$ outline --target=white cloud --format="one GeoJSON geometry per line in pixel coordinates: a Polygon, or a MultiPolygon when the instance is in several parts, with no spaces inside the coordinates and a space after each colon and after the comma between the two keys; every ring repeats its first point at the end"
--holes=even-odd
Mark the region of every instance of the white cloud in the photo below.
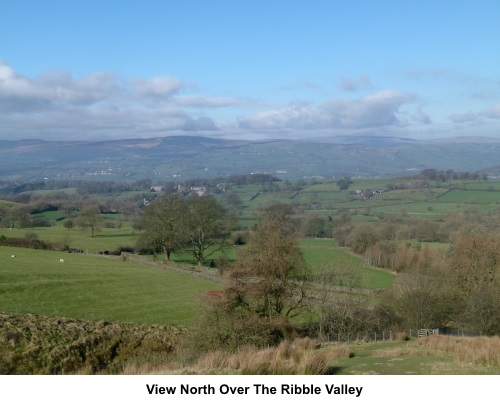
{"type": "Polygon", "coordinates": [[[280,86],[279,89],[285,91],[309,90],[313,89],[313,90],[322,88],[321,87],[321,85],[315,82],[308,80],[302,80],[298,82],[293,84],[284,86],[280,86]]]}
{"type": "Polygon", "coordinates": [[[237,100],[226,98],[206,98],[199,96],[182,96],[178,94],[185,88],[181,80],[170,76],[161,76],[150,78],[138,78],[131,80],[118,80],[113,74],[98,72],[85,77],[76,79],[66,72],[53,71],[42,74],[34,78],[28,78],[17,73],[8,65],[0,61],[0,138],[16,139],[29,138],[61,139],[146,137],[159,134],[167,135],[173,131],[217,132],[218,128],[211,118],[197,112],[189,113],[183,109],[188,106],[194,109],[205,107],[219,108],[236,104],[237,100]]]}
{"type": "Polygon", "coordinates": [[[362,75],[357,78],[343,77],[340,78],[340,87],[344,90],[351,92],[355,92],[360,90],[373,89],[374,87],[368,75],[362,75]]]}
{"type": "Polygon", "coordinates": [[[459,123],[457,124],[477,121],[479,117],[474,113],[472,113],[468,113],[453,114],[448,117],[454,123],[459,123]]]}
{"type": "Polygon", "coordinates": [[[496,104],[487,110],[482,113],[482,115],[488,118],[493,119],[500,119],[500,104],[496,104]]]}
{"type": "Polygon", "coordinates": [[[183,86],[182,82],[176,78],[168,76],[160,76],[149,79],[136,78],[134,81],[134,91],[140,96],[149,97],[157,99],[163,99],[168,98],[182,90],[183,86]]]}
{"type": "Polygon", "coordinates": [[[327,130],[344,133],[349,132],[369,131],[402,129],[405,125],[397,116],[399,109],[402,105],[413,101],[415,97],[411,94],[386,90],[358,99],[336,99],[318,106],[306,103],[294,103],[278,109],[258,113],[250,117],[240,119],[240,127],[260,131],[282,131],[327,130]]]}
{"type": "Polygon", "coordinates": [[[197,108],[216,108],[238,106],[247,102],[238,99],[227,97],[206,97],[195,95],[176,96],[176,104],[180,106],[186,107],[197,108]]]}
{"type": "MultiPolygon", "coordinates": [[[[130,138],[190,134],[225,137],[262,137],[302,138],[306,136],[318,136],[359,134],[414,135],[417,130],[431,135],[449,130],[456,132],[476,124],[484,124],[484,132],[498,133],[498,120],[500,116],[500,103],[474,113],[448,115],[448,122],[434,122],[422,109],[421,99],[412,93],[390,90],[374,92],[364,97],[334,99],[318,104],[307,101],[299,101],[280,106],[272,105],[266,100],[200,95],[201,89],[172,76],[126,79],[104,72],[98,72],[77,79],[69,73],[56,70],[44,73],[32,78],[22,75],[0,60],[0,139],[40,138],[45,139],[97,139],[130,138]],[[235,118],[236,110],[241,116],[235,118]],[[223,114],[216,109],[224,109],[223,114]]],[[[362,76],[356,79],[344,78],[343,88],[353,91],[371,86],[370,77],[362,76]]],[[[301,86],[317,87],[314,83],[305,82],[301,86]]]]}

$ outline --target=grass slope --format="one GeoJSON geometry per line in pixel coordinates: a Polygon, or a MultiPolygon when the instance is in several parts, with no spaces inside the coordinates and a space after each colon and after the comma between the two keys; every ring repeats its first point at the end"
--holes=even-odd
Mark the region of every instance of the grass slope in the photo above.
{"type": "Polygon", "coordinates": [[[218,287],[215,283],[185,274],[161,270],[108,257],[11,248],[1,246],[0,251],[0,311],[15,313],[31,313],[72,317],[80,319],[124,321],[129,322],[185,325],[192,321],[197,312],[197,300],[208,291],[218,287]],[[64,264],[59,263],[59,258],[64,258],[64,264]]]}
{"type": "Polygon", "coordinates": [[[373,289],[389,287],[394,282],[395,275],[387,271],[371,267],[365,265],[365,260],[358,256],[352,254],[344,249],[338,248],[335,241],[331,239],[301,239],[300,243],[304,253],[304,257],[311,270],[312,274],[318,274],[327,269],[344,268],[352,269],[359,278],[361,288],[369,288],[373,289]]]}

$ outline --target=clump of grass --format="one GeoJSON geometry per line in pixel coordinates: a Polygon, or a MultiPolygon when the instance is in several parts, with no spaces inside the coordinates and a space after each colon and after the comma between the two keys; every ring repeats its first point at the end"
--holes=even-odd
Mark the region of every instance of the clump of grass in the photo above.
{"type": "Polygon", "coordinates": [[[500,336],[487,337],[483,336],[477,337],[459,337],[435,335],[419,339],[417,344],[421,346],[445,352],[453,355],[460,362],[465,363],[495,367],[500,366],[500,336]]]}
{"type": "Polygon", "coordinates": [[[431,356],[433,355],[432,350],[428,349],[429,350],[424,350],[417,348],[413,348],[410,347],[406,348],[400,348],[386,349],[376,350],[372,353],[371,357],[394,357],[417,356],[423,356],[421,355],[431,356]]]}
{"type": "Polygon", "coordinates": [[[264,349],[257,349],[250,347],[241,348],[238,352],[230,354],[220,351],[216,351],[205,354],[198,359],[196,363],[192,365],[192,371],[200,373],[213,372],[217,370],[230,370],[234,373],[245,374],[284,375],[288,374],[315,375],[325,374],[331,366],[332,359],[342,357],[348,357],[352,354],[346,346],[342,346],[320,350],[314,339],[305,338],[292,341],[285,340],[277,346],[264,349]]]}
{"type": "Polygon", "coordinates": [[[406,332],[397,332],[396,335],[396,340],[403,341],[408,341],[410,339],[406,332]]]}
{"type": "Polygon", "coordinates": [[[327,349],[329,357],[333,359],[344,358],[348,358],[353,357],[353,353],[349,347],[346,345],[342,344],[340,345],[336,345],[331,347],[327,349]]]}

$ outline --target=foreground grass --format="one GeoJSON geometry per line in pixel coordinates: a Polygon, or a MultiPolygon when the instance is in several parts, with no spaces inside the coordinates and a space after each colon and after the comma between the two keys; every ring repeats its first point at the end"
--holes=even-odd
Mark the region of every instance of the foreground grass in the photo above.
{"type": "Polygon", "coordinates": [[[148,363],[127,365],[123,371],[127,374],[232,374],[299,375],[479,375],[493,375],[500,374],[500,365],[497,354],[500,342],[499,337],[485,338],[470,338],[466,337],[452,338],[453,342],[447,336],[438,336],[433,339],[416,339],[409,341],[396,341],[371,343],[341,344],[318,348],[313,339],[302,338],[291,341],[283,341],[279,346],[264,349],[244,348],[235,353],[216,350],[194,358],[191,362],[182,363],[173,359],[154,365],[148,363]],[[484,356],[474,356],[480,346],[486,346],[489,355],[484,356]],[[437,348],[435,341],[439,341],[438,346],[443,345],[453,349],[445,350],[441,347],[437,348]],[[470,355],[467,359],[457,353],[466,352],[470,355]]]}
{"type": "Polygon", "coordinates": [[[15,313],[30,313],[65,316],[83,319],[183,325],[190,323],[198,311],[197,302],[206,292],[218,288],[215,283],[191,275],[162,270],[147,266],[135,264],[113,257],[73,254],[6,247],[0,246],[0,311],[15,313]],[[59,263],[59,258],[64,258],[64,264],[59,263]]]}
{"type": "Polygon", "coordinates": [[[379,374],[386,375],[461,375],[500,374],[500,337],[466,337],[432,336],[425,338],[415,339],[408,341],[392,341],[369,343],[355,343],[347,346],[352,353],[352,357],[339,359],[336,364],[336,374],[349,375],[379,374]]]}
{"type": "Polygon", "coordinates": [[[262,375],[365,375],[369,374],[392,375],[500,375],[500,337],[460,337],[436,336],[406,341],[390,341],[366,343],[337,344],[321,347],[310,337],[282,341],[278,346],[263,348],[243,347],[236,352],[228,352],[216,349],[202,354],[189,350],[189,330],[184,328],[117,322],[85,321],[61,317],[48,317],[30,314],[14,315],[0,312],[0,374],[173,374],[206,375],[210,374],[229,375],[237,374],[262,375]]]}

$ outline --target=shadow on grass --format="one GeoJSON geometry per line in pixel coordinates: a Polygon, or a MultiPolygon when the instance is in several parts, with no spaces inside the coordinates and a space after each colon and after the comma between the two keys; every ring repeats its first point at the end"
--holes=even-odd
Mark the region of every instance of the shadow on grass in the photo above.
{"type": "Polygon", "coordinates": [[[325,375],[335,375],[340,373],[344,368],[345,367],[335,366],[331,366],[333,367],[329,367],[327,371],[326,370],[325,375]]]}
{"type": "Polygon", "coordinates": [[[120,234],[98,234],[93,237],[96,239],[103,238],[107,238],[124,237],[129,237],[134,236],[130,233],[124,233],[120,234]]]}

